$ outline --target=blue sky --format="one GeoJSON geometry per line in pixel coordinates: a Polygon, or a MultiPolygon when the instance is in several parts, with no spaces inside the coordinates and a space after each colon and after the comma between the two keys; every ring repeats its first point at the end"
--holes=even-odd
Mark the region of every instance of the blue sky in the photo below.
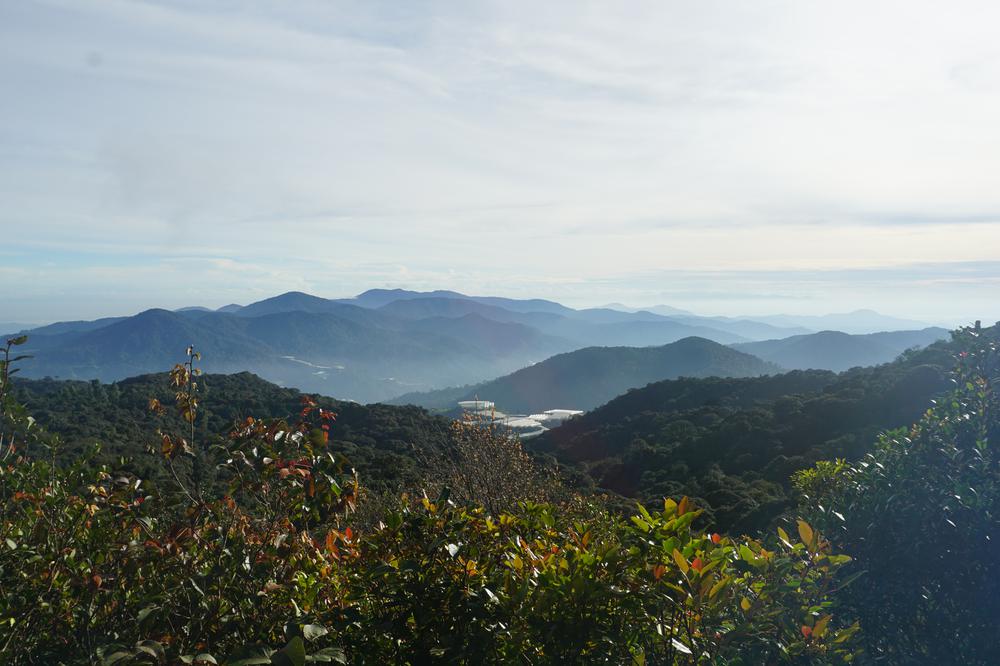
{"type": "Polygon", "coordinates": [[[293,289],[339,298],[373,287],[444,288],[482,294],[552,298],[574,305],[665,303],[710,314],[813,313],[866,308],[943,323],[1000,318],[1000,58],[994,34],[1000,11],[990,2],[584,2],[135,2],[120,0],[57,0],[0,4],[0,231],[0,321],[45,321],[130,313],[147,308],[243,303],[293,289]]]}

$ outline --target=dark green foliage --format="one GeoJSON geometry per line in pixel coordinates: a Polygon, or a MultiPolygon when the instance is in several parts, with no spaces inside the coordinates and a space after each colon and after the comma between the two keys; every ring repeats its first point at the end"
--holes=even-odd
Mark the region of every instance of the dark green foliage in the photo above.
{"type": "Polygon", "coordinates": [[[880,662],[906,664],[1000,664],[1000,577],[996,572],[1000,561],[1000,401],[1000,347],[997,328],[980,330],[966,329],[956,336],[957,365],[954,391],[942,396],[915,426],[886,434],[871,453],[856,463],[825,462],[797,475],[796,484],[802,499],[801,509],[811,520],[825,528],[832,541],[856,558],[855,571],[864,572],[862,581],[844,591],[841,598],[864,625],[869,655],[880,662]]]}
{"type": "Polygon", "coordinates": [[[391,401],[395,404],[411,403],[436,409],[454,410],[456,401],[478,398],[495,402],[499,410],[514,413],[534,413],[549,409],[592,409],[632,388],[644,386],[652,382],[678,377],[747,377],[780,372],[777,366],[703,338],[689,337],[666,345],[655,347],[591,347],[558,355],[500,378],[475,385],[417,394],[407,394],[391,401]]]}
{"type": "Polygon", "coordinates": [[[533,448],[553,455],[562,463],[575,466],[598,486],[651,504],[664,496],[688,495],[698,498],[717,525],[728,530],[759,530],[787,507],[790,474],[827,457],[857,458],[867,453],[879,433],[917,420],[935,394],[947,388],[947,370],[952,364],[948,344],[941,344],[905,355],[895,362],[872,368],[860,368],[838,375],[823,371],[798,371],[771,377],[736,379],[682,379],[660,382],[628,393],[531,441],[533,448]]]}
{"type": "MultiPolygon", "coordinates": [[[[161,447],[155,432],[161,427],[181,425],[175,416],[160,417],[148,410],[149,400],[155,398],[168,405],[174,399],[165,373],[137,377],[106,385],[98,381],[20,380],[15,384],[15,395],[46,430],[63,439],[62,456],[66,460],[79,456],[96,442],[102,445],[101,461],[115,465],[121,456],[133,458],[128,468],[143,476],[157,476],[157,466],[151,457],[143,455],[148,447],[161,447]]],[[[337,428],[333,431],[331,447],[361,474],[369,485],[413,486],[421,477],[415,451],[437,451],[450,437],[450,421],[414,406],[365,405],[317,397],[318,406],[337,413],[337,428]]],[[[247,372],[230,375],[206,375],[198,378],[201,404],[196,433],[206,442],[226,434],[234,424],[252,415],[258,418],[288,418],[299,412],[302,395],[298,390],[281,388],[247,372]]]]}

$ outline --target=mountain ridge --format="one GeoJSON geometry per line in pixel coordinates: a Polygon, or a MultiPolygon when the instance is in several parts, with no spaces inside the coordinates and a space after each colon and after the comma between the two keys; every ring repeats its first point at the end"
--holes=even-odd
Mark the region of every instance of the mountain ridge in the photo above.
{"type": "Polygon", "coordinates": [[[699,376],[721,375],[736,376],[760,375],[780,371],[780,367],[703,338],[690,337],[659,347],[589,347],[560,354],[505,376],[471,386],[453,387],[422,394],[407,394],[391,400],[391,404],[413,404],[434,409],[453,409],[458,401],[476,398],[493,402],[504,412],[531,413],[553,408],[591,409],[628,390],[656,381],[684,375],[699,376]]]}

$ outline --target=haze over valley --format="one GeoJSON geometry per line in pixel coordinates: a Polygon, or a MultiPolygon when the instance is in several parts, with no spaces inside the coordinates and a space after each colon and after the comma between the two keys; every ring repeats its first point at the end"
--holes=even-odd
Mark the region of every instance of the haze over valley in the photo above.
{"type": "Polygon", "coordinates": [[[26,376],[113,381],[170,367],[183,347],[192,343],[202,354],[207,372],[253,372],[277,384],[360,402],[403,400],[443,410],[477,394],[500,400],[504,409],[532,412],[555,406],[588,410],[631,388],[678,376],[751,376],[797,368],[840,369],[888,362],[904,350],[947,337],[946,329],[928,327],[913,331],[881,329],[922,324],[862,311],[824,318],[766,317],[759,319],[698,316],[694,313],[606,308],[573,309],[552,301],[469,296],[447,291],[370,290],[348,299],[328,299],[295,291],[241,306],[233,304],[216,310],[193,306],[171,311],[153,308],[128,317],[58,322],[28,330],[27,352],[35,356],[25,370],[26,376]],[[862,333],[814,332],[803,324],[832,322],[862,333]],[[550,405],[528,395],[549,396],[550,405]],[[510,380],[517,388],[499,388],[510,380]]]}

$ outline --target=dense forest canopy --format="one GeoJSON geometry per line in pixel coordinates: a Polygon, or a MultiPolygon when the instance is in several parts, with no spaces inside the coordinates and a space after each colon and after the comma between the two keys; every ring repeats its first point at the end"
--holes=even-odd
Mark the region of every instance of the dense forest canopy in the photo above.
{"type": "Polygon", "coordinates": [[[709,510],[716,524],[726,529],[751,530],[765,525],[789,505],[789,475],[822,459],[841,457],[854,460],[867,452],[880,432],[910,423],[926,410],[935,395],[949,387],[948,372],[953,364],[951,344],[943,343],[902,355],[897,361],[874,367],[853,369],[839,375],[824,371],[797,371],[769,377],[734,379],[679,379],[660,382],[628,392],[601,407],[572,420],[532,441],[532,447],[576,468],[597,486],[650,503],[664,496],[687,495],[698,498],[709,510]]]}
{"type": "MultiPolygon", "coordinates": [[[[136,377],[108,384],[97,381],[19,379],[14,393],[44,428],[63,439],[62,456],[67,460],[79,455],[95,443],[102,444],[101,460],[111,463],[124,456],[132,459],[128,466],[147,474],[155,468],[155,460],[145,453],[149,447],[159,448],[156,431],[164,426],[164,420],[177,426],[176,416],[161,417],[148,410],[150,398],[166,404],[174,398],[166,373],[136,377]]],[[[415,452],[441,449],[448,436],[449,420],[414,406],[364,405],[317,396],[316,404],[337,414],[337,428],[332,432],[331,447],[371,483],[410,486],[419,478],[415,452]]],[[[199,436],[207,440],[225,436],[235,424],[250,416],[257,418],[290,418],[301,410],[301,391],[279,387],[248,372],[229,375],[204,375],[199,378],[201,409],[197,426],[199,436]]]]}

